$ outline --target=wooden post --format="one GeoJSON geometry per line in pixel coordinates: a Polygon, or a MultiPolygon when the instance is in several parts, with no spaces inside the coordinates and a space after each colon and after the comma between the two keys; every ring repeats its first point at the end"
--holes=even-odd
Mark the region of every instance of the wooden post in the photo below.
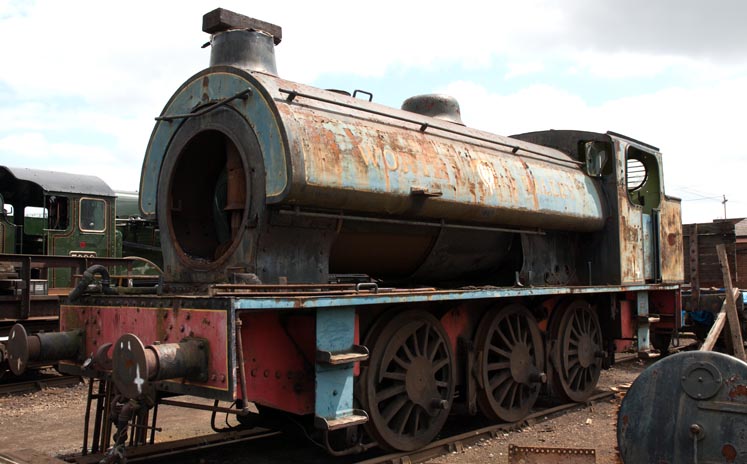
{"type": "Polygon", "coordinates": [[[735,293],[732,284],[730,272],[725,247],[722,243],[716,246],[719,260],[723,274],[726,297],[724,305],[729,329],[729,337],[732,347],[734,356],[741,360],[746,361],[742,336],[741,335],[741,327],[735,304],[735,293]]]}
{"type": "Polygon", "coordinates": [[[697,309],[699,307],[700,291],[699,264],[698,232],[698,224],[694,224],[689,227],[689,244],[690,266],[691,299],[694,303],[693,307],[697,309]]]}

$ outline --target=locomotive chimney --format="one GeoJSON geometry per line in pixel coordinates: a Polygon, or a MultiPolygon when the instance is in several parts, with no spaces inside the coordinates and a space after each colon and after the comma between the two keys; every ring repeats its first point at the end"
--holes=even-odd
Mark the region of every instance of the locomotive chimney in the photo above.
{"type": "Polygon", "coordinates": [[[282,36],[282,27],[219,8],[203,15],[203,31],[211,34],[211,47],[210,67],[224,65],[237,67],[249,71],[257,71],[277,75],[274,46],[280,43],[282,36]]]}

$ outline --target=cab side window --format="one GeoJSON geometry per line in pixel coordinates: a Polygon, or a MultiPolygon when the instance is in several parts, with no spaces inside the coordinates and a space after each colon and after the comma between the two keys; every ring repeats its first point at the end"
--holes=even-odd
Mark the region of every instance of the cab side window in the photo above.
{"type": "Polygon", "coordinates": [[[80,221],[79,223],[81,231],[90,232],[103,232],[106,228],[106,205],[105,200],[88,198],[82,198],[80,201],[80,221]]]}
{"type": "Polygon", "coordinates": [[[658,160],[653,154],[645,152],[634,147],[629,147],[627,151],[626,162],[626,185],[630,201],[634,204],[641,206],[645,214],[650,214],[653,209],[658,208],[661,200],[660,187],[660,176],[658,160]]]}

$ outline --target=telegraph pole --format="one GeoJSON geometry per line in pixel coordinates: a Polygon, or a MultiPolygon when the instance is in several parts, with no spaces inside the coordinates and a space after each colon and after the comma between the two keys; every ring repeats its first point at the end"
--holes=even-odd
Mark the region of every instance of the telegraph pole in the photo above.
{"type": "Polygon", "coordinates": [[[727,219],[726,206],[727,201],[728,201],[725,195],[723,195],[723,199],[722,203],[724,208],[724,219],[727,219]]]}

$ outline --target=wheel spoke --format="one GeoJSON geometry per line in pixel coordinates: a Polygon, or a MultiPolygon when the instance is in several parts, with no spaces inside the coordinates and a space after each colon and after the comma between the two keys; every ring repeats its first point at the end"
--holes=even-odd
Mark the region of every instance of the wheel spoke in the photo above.
{"type": "Polygon", "coordinates": [[[519,401],[517,405],[517,395],[519,400],[521,399],[519,394],[521,385],[517,383],[512,383],[510,398],[510,401],[508,405],[508,407],[513,409],[514,407],[521,403],[519,401]]]}
{"type": "Polygon", "coordinates": [[[443,340],[439,338],[435,344],[434,344],[431,352],[428,356],[428,358],[432,363],[440,349],[444,344],[443,340]]]}
{"type": "Polygon", "coordinates": [[[415,406],[413,403],[408,404],[403,413],[399,415],[400,419],[399,420],[400,424],[398,428],[398,434],[402,435],[410,419],[412,413],[415,406]]]}
{"type": "Polygon", "coordinates": [[[428,356],[428,344],[430,333],[430,326],[426,325],[424,329],[422,351],[423,355],[428,356]]]}
{"type": "Polygon", "coordinates": [[[502,330],[499,329],[495,331],[503,341],[505,346],[510,348],[514,345],[507,337],[502,330]]]}
{"type": "Polygon", "coordinates": [[[402,396],[397,398],[385,407],[384,411],[382,411],[382,415],[384,419],[385,423],[389,424],[397,413],[409,402],[406,396],[402,396]]]}
{"type": "Polygon", "coordinates": [[[447,359],[443,359],[433,365],[432,372],[434,375],[440,371],[443,368],[449,364],[449,360],[447,359]]]}
{"type": "Polygon", "coordinates": [[[386,378],[390,379],[404,382],[406,379],[406,374],[402,372],[390,372],[388,371],[383,373],[382,378],[386,378]]]}
{"type": "Polygon", "coordinates": [[[501,370],[505,369],[510,368],[510,362],[508,361],[501,361],[503,362],[489,363],[485,366],[489,372],[492,372],[497,370],[501,370]]]}
{"type": "Polygon", "coordinates": [[[411,363],[403,359],[399,356],[396,353],[394,357],[393,356],[393,361],[401,367],[406,370],[410,367],[411,363]]]}
{"type": "Polygon", "coordinates": [[[415,356],[409,348],[406,343],[402,345],[402,348],[405,353],[405,354],[410,361],[414,360],[416,356],[415,356]]]}
{"type": "Polygon", "coordinates": [[[421,348],[419,344],[418,335],[419,330],[414,330],[408,340],[409,341],[411,340],[412,344],[413,352],[416,358],[417,357],[422,356],[421,348]]]}
{"type": "Polygon", "coordinates": [[[518,338],[515,331],[513,326],[512,321],[513,318],[509,317],[508,319],[507,317],[507,323],[506,325],[508,326],[509,334],[512,340],[512,343],[508,343],[509,347],[515,345],[518,340],[518,338]]]}
{"type": "Polygon", "coordinates": [[[575,335],[575,337],[569,338],[570,341],[574,341],[579,339],[582,335],[582,332],[578,331],[574,325],[569,325],[570,331],[572,335],[575,335]]]}
{"type": "Polygon", "coordinates": [[[494,352],[502,356],[507,359],[510,359],[511,355],[511,353],[491,344],[489,347],[489,350],[494,352]]]}
{"type": "Polygon", "coordinates": [[[512,378],[510,372],[505,371],[491,378],[490,378],[488,391],[493,392],[497,388],[504,384],[512,378]]]}
{"type": "Polygon", "coordinates": [[[382,390],[376,394],[376,402],[379,403],[392,397],[406,392],[406,386],[403,384],[399,384],[382,390]]]}
{"type": "Polygon", "coordinates": [[[515,383],[509,379],[509,381],[504,381],[500,387],[498,387],[494,393],[494,397],[495,397],[499,405],[503,405],[508,394],[515,383]]]}

